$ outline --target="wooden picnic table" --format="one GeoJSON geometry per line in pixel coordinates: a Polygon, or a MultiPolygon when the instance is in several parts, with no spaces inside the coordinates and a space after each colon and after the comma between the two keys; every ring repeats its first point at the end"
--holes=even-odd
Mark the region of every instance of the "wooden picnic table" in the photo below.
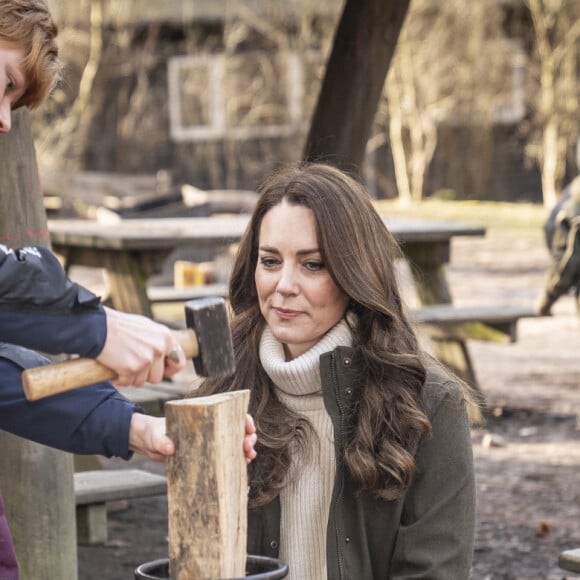
{"type": "MultiPolygon", "coordinates": [[[[209,217],[136,219],[109,224],[80,220],[48,220],[53,250],[62,257],[66,268],[76,265],[100,267],[106,270],[110,285],[110,298],[112,306],[118,310],[152,316],[152,310],[147,291],[147,279],[161,270],[164,261],[174,249],[184,246],[194,246],[198,248],[210,248],[217,252],[227,249],[229,245],[239,241],[249,221],[249,215],[209,217]]],[[[451,303],[452,299],[443,267],[449,260],[452,239],[457,236],[483,236],[486,228],[469,224],[448,221],[442,222],[412,219],[385,218],[385,222],[401,246],[406,256],[416,269],[415,280],[419,297],[423,304],[451,303]]]]}
{"type": "MultiPolygon", "coordinates": [[[[149,277],[159,272],[168,256],[181,246],[209,249],[216,253],[227,250],[230,245],[239,241],[249,221],[249,214],[231,216],[132,219],[110,224],[79,220],[48,220],[53,250],[62,256],[66,269],[76,265],[99,267],[106,270],[109,286],[109,299],[112,306],[119,310],[153,317],[150,290],[147,283],[149,277]]],[[[450,260],[452,239],[459,236],[483,236],[486,228],[476,225],[451,221],[438,221],[392,217],[386,217],[385,222],[404,252],[404,256],[412,265],[412,272],[418,297],[422,305],[452,305],[452,296],[445,273],[445,266],[450,260]]],[[[439,337],[433,346],[435,355],[461,376],[477,387],[476,380],[464,337],[439,337]]]]}
{"type": "Polygon", "coordinates": [[[248,221],[247,214],[233,217],[133,219],[111,224],[79,220],[49,220],[49,228],[54,251],[61,256],[67,269],[76,265],[98,267],[106,269],[109,286],[109,296],[112,307],[121,311],[153,316],[151,305],[147,292],[147,281],[149,277],[161,271],[165,259],[176,249],[182,246],[194,245],[198,248],[209,248],[219,252],[240,239],[248,221]]]}

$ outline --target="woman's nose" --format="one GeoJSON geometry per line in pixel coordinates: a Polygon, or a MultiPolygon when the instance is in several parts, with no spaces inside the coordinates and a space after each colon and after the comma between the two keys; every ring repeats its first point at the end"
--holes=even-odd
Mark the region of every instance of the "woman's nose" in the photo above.
{"type": "Polygon", "coordinates": [[[280,273],[280,277],[277,284],[277,292],[283,295],[295,294],[298,292],[293,268],[289,267],[284,267],[280,273]]]}

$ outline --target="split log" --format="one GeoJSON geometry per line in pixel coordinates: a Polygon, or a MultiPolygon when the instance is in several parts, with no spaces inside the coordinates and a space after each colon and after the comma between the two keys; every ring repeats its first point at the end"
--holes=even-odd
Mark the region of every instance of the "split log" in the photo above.
{"type": "Polygon", "coordinates": [[[169,458],[167,467],[168,477],[169,559],[170,577],[176,580],[213,580],[245,577],[247,529],[247,469],[242,444],[249,398],[249,390],[234,392],[168,402],[165,407],[168,435],[176,444],[176,454],[169,458]]]}

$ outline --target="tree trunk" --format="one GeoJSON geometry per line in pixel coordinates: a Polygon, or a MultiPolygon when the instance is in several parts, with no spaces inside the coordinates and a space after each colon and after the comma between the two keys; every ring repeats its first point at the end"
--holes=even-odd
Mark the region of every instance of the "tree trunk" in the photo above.
{"type": "MultiPolygon", "coordinates": [[[[21,580],[77,580],[76,530],[72,455],[37,444],[0,431],[0,486],[5,500],[7,516],[12,532],[20,567],[21,580]]],[[[31,244],[50,245],[29,116],[25,109],[14,113],[12,132],[0,138],[0,242],[13,247],[31,244]]]]}
{"type": "Polygon", "coordinates": [[[384,83],[409,6],[410,0],[347,0],[339,23],[303,154],[305,160],[318,161],[327,161],[341,168],[360,174],[367,144],[384,83]]]}
{"type": "Polygon", "coordinates": [[[387,98],[389,110],[389,137],[395,173],[397,189],[401,206],[410,206],[412,198],[408,173],[407,168],[407,158],[404,144],[402,114],[397,76],[391,73],[392,78],[387,89],[387,98]]]}

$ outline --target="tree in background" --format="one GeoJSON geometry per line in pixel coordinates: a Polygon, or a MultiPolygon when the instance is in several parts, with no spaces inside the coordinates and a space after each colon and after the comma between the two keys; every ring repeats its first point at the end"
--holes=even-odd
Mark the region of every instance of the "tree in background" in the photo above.
{"type": "Polygon", "coordinates": [[[361,173],[367,144],[385,80],[409,6],[410,0],[347,0],[335,35],[332,50],[326,66],[325,74],[302,156],[309,160],[327,160],[344,169],[361,173]]]}
{"type": "Polygon", "coordinates": [[[578,80],[579,71],[578,60],[580,53],[580,2],[576,0],[524,0],[532,17],[534,36],[533,71],[537,84],[537,98],[534,99],[536,138],[530,141],[528,151],[538,162],[541,168],[544,206],[551,207],[556,203],[565,180],[567,159],[569,152],[574,149],[580,138],[578,80]]]}
{"type": "Polygon", "coordinates": [[[521,106],[515,104],[514,79],[522,60],[522,52],[517,42],[506,37],[502,27],[502,9],[496,2],[491,10],[489,3],[452,0],[443,4],[432,0],[413,0],[384,89],[384,97],[379,104],[373,137],[369,143],[369,151],[376,151],[388,144],[392,157],[399,199],[404,204],[420,201],[425,194],[425,183],[436,148],[446,146],[440,143],[441,127],[462,128],[470,147],[461,151],[461,159],[453,159],[453,152],[442,154],[449,157],[448,165],[456,167],[474,179],[464,178],[465,189],[480,188],[471,194],[485,194],[487,173],[493,170],[491,151],[494,125],[514,123],[523,116],[523,98],[519,99],[521,106]]]}

